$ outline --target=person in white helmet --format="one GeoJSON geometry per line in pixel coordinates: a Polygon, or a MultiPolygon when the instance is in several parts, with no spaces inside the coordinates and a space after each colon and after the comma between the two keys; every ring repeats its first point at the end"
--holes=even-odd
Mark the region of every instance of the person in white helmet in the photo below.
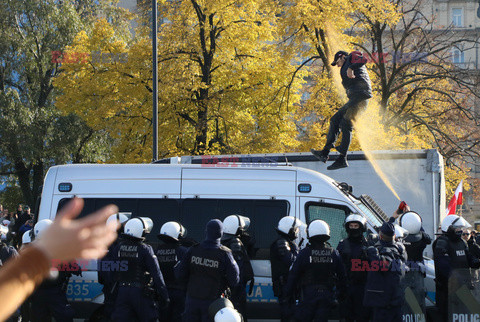
{"type": "Polygon", "coordinates": [[[270,245],[270,258],[274,296],[278,297],[280,307],[281,321],[289,321],[292,311],[293,299],[287,297],[285,290],[289,269],[298,254],[298,250],[299,248],[295,241],[298,237],[299,231],[302,224],[302,221],[292,216],[286,216],[281,218],[276,229],[279,237],[270,245]]]}
{"type": "Polygon", "coordinates": [[[104,303],[102,315],[105,319],[110,320],[113,312],[116,298],[118,291],[117,283],[115,283],[115,277],[120,269],[126,269],[117,261],[115,261],[115,255],[112,250],[117,246],[120,241],[120,237],[126,222],[129,219],[127,215],[119,212],[108,217],[106,224],[107,226],[112,224],[112,222],[116,222],[120,225],[117,231],[118,238],[109,246],[107,254],[101,259],[97,261],[98,282],[103,285],[104,303]]]}
{"type": "Polygon", "coordinates": [[[425,299],[425,293],[426,291],[424,281],[426,275],[423,256],[423,253],[427,245],[431,244],[431,238],[424,230],[422,226],[422,220],[419,214],[412,211],[408,211],[398,218],[398,222],[401,227],[409,232],[407,237],[403,238],[402,242],[407,252],[409,269],[405,275],[405,289],[409,288],[412,292],[406,292],[406,296],[411,296],[408,294],[413,294],[416,298],[411,298],[404,303],[402,311],[405,319],[408,319],[407,315],[411,317],[420,313],[412,309],[408,302],[416,301],[421,310],[424,319],[426,314],[425,299]]]}
{"type": "MultiPolygon", "coordinates": [[[[0,239],[0,268],[9,260],[19,255],[15,248],[4,243],[4,238],[0,239]]],[[[7,235],[6,234],[8,233],[8,229],[4,226],[0,226],[0,234],[2,237],[7,235]]]]}
{"type": "Polygon", "coordinates": [[[243,316],[235,309],[233,303],[229,299],[225,298],[219,298],[210,305],[208,310],[210,319],[214,322],[244,322],[243,316]]]}
{"type": "Polygon", "coordinates": [[[241,314],[236,310],[233,308],[225,308],[223,309],[222,309],[218,312],[217,313],[214,318],[214,322],[240,322],[244,321],[241,314]]]}
{"type": "Polygon", "coordinates": [[[157,236],[161,243],[156,250],[156,256],[166,284],[170,300],[170,305],[160,313],[160,321],[170,322],[181,321],[181,315],[183,312],[185,307],[186,291],[186,282],[175,278],[174,268],[177,263],[184,258],[188,248],[182,245],[181,242],[186,236],[186,230],[180,223],[173,221],[169,221],[162,225],[160,232],[157,236]]]}
{"type": "Polygon", "coordinates": [[[294,317],[296,321],[327,321],[331,310],[336,305],[338,296],[343,297],[346,291],[346,281],[345,269],[339,254],[337,250],[333,249],[327,242],[330,238],[330,227],[324,220],[314,220],[307,226],[307,234],[309,242],[305,248],[300,251],[290,269],[286,290],[286,294],[289,298],[293,298],[297,286],[300,286],[301,292],[300,301],[294,312],[294,317]],[[337,295],[335,292],[336,287],[337,295]]]}
{"type": "Polygon", "coordinates": [[[367,221],[365,217],[359,214],[350,214],[345,220],[345,227],[348,237],[340,241],[337,247],[338,252],[341,256],[346,272],[348,287],[345,298],[340,300],[342,309],[339,314],[348,321],[369,321],[372,315],[371,308],[364,306],[363,301],[365,290],[365,286],[367,279],[367,270],[352,269],[352,267],[359,267],[356,264],[368,261],[366,250],[369,245],[364,235],[366,228],[367,221]]]}
{"type": "Polygon", "coordinates": [[[151,219],[146,217],[136,217],[128,220],[125,224],[122,239],[112,251],[115,256],[115,260],[122,262],[126,262],[127,269],[119,271],[117,276],[118,288],[118,292],[112,317],[112,321],[156,321],[158,318],[158,312],[155,299],[157,299],[161,307],[167,306],[169,302],[169,298],[165,283],[152,247],[144,242],[146,234],[151,232],[153,227],[153,223],[151,219]],[[150,294],[148,285],[152,282],[153,279],[153,292],[150,294]]]}
{"type": "MultiPolygon", "coordinates": [[[[58,263],[57,267],[58,271],[58,275],[54,278],[48,279],[43,282],[31,296],[31,311],[35,313],[31,315],[32,322],[44,322],[54,317],[56,321],[73,321],[74,314],[74,310],[67,300],[66,294],[66,290],[69,280],[72,275],[81,276],[81,269],[75,261],[58,263]]],[[[39,220],[34,226],[33,231],[34,239],[41,238],[49,226],[54,222],[49,219],[39,220]]],[[[56,259],[51,260],[56,262],[56,259]]]]}
{"type": "Polygon", "coordinates": [[[458,300],[453,301],[456,297],[455,293],[462,287],[471,288],[471,277],[469,268],[480,268],[480,260],[471,256],[466,243],[461,237],[463,230],[472,226],[463,218],[456,215],[448,215],[443,219],[441,227],[442,233],[435,241],[432,246],[434,254],[436,290],[436,305],[443,320],[446,321],[452,319],[453,314],[465,313],[462,306],[458,300]]]}
{"type": "Polygon", "coordinates": [[[249,293],[253,292],[254,275],[252,266],[247,251],[240,238],[243,233],[248,229],[250,222],[249,218],[238,215],[230,215],[225,218],[223,222],[224,228],[224,233],[222,237],[222,244],[230,249],[235,260],[236,261],[240,271],[240,281],[232,290],[231,299],[235,307],[242,315],[247,322],[246,313],[246,302],[247,298],[246,287],[247,283],[250,282],[250,288],[249,293]]]}
{"type": "Polygon", "coordinates": [[[221,238],[223,234],[223,223],[217,219],[212,219],[206,225],[205,233],[206,237],[204,241],[198,245],[190,247],[185,256],[175,267],[175,273],[176,277],[183,280],[187,280],[187,292],[185,304],[185,310],[183,314],[183,321],[188,322],[201,322],[212,321],[209,317],[209,308],[211,304],[224,294],[228,288],[233,288],[239,281],[239,270],[230,250],[221,244],[221,238]]]}

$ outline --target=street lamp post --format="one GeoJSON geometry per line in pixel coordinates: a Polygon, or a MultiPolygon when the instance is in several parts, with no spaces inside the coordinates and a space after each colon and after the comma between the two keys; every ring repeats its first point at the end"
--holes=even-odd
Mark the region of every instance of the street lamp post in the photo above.
{"type": "Polygon", "coordinates": [[[153,89],[153,93],[152,97],[153,101],[152,121],[153,125],[153,162],[157,161],[158,155],[158,116],[158,59],[157,36],[157,0],[152,0],[152,67],[153,71],[152,75],[153,89]]]}

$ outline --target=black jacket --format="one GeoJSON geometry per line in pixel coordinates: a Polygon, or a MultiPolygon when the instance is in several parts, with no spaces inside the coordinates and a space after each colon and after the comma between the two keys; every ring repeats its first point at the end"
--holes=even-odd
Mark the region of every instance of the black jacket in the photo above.
{"type": "Polygon", "coordinates": [[[347,97],[350,99],[368,99],[372,97],[372,90],[371,83],[365,64],[368,60],[362,56],[362,54],[358,51],[354,51],[346,57],[345,63],[343,65],[340,70],[340,74],[342,79],[342,84],[346,91],[347,97]],[[354,71],[355,78],[349,78],[347,75],[347,69],[350,68],[354,71]]]}

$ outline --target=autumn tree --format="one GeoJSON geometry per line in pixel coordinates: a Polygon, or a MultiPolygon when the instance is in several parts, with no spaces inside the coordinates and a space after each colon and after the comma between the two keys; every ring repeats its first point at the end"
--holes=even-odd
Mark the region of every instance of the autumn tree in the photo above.
{"type": "Polygon", "coordinates": [[[428,14],[431,10],[425,10],[427,2],[423,0],[410,2],[398,0],[395,3],[402,15],[398,23],[390,26],[383,21],[371,18],[361,13],[357,14],[357,26],[365,29],[351,29],[352,33],[363,37],[355,45],[370,56],[370,67],[376,80],[377,104],[387,136],[397,138],[395,148],[437,148],[444,157],[449,168],[448,189],[453,190],[461,178],[465,178],[471,160],[479,156],[480,136],[478,130],[478,121],[474,106],[479,97],[477,88],[478,78],[475,72],[452,63],[452,50],[466,51],[478,45],[478,37],[469,35],[467,31],[461,31],[452,26],[439,26],[436,22],[435,17],[428,14]],[[393,137],[387,133],[397,133],[393,137]]]}
{"type": "MultiPolygon", "coordinates": [[[[302,73],[294,74],[295,68],[292,64],[296,59],[292,52],[283,50],[278,38],[277,27],[278,17],[268,1],[223,1],[179,1],[162,3],[158,9],[162,18],[158,33],[159,43],[159,153],[161,157],[184,154],[267,152],[292,149],[296,144],[296,130],[291,114],[295,110],[299,97],[298,89],[302,81],[302,73]]],[[[105,128],[120,141],[115,147],[115,161],[149,161],[151,154],[151,64],[149,39],[137,31],[138,38],[131,44],[120,41],[106,21],[100,21],[92,33],[80,33],[70,50],[77,52],[98,48],[106,52],[128,54],[128,62],[95,63],[89,60],[87,64],[75,63],[63,65],[64,73],[56,84],[65,95],[56,104],[67,113],[74,111],[94,127],[105,128]]]]}
{"type": "Polygon", "coordinates": [[[54,105],[57,93],[52,84],[52,80],[59,74],[58,64],[52,57],[52,53],[61,52],[80,30],[88,28],[98,13],[111,17],[112,22],[118,21],[122,12],[104,1],[83,0],[73,1],[42,1],[32,0],[14,1],[8,0],[0,2],[0,160],[1,158],[0,172],[1,176],[13,176],[7,183],[14,185],[18,184],[21,189],[25,203],[33,206],[43,181],[45,171],[49,166],[60,163],[93,161],[102,160],[105,152],[105,137],[102,133],[93,131],[85,122],[75,115],[61,115],[54,105]]]}

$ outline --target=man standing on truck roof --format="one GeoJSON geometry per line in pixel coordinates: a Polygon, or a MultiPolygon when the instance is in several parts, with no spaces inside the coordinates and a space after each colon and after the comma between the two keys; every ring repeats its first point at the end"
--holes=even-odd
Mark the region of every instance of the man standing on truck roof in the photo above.
{"type": "Polygon", "coordinates": [[[371,317],[371,308],[364,306],[363,302],[368,271],[360,269],[363,263],[368,260],[366,250],[369,245],[363,234],[366,230],[366,218],[358,214],[350,214],[345,221],[345,227],[348,237],[339,242],[337,249],[341,257],[346,270],[347,282],[348,286],[344,299],[341,299],[341,307],[340,314],[348,321],[359,321],[357,322],[369,321],[371,317]]]}
{"type": "Polygon", "coordinates": [[[342,80],[342,84],[346,91],[348,102],[344,105],[332,116],[325,146],[322,150],[317,150],[311,149],[311,152],[321,161],[325,163],[328,159],[329,153],[338,137],[341,130],[342,134],[342,139],[340,145],[336,149],[340,154],[333,164],[327,167],[328,171],[348,167],[347,158],[347,154],[351,139],[351,133],[353,129],[353,122],[356,118],[359,112],[363,111],[367,108],[368,101],[372,96],[371,82],[365,65],[368,60],[358,51],[354,51],[349,54],[344,51],[338,51],[335,55],[331,65],[340,67],[340,73],[342,80]]]}
{"type": "Polygon", "coordinates": [[[193,246],[188,250],[185,256],[175,267],[175,274],[178,279],[187,281],[187,292],[183,317],[183,322],[205,322],[210,321],[208,309],[211,304],[220,297],[224,296],[228,288],[233,288],[239,281],[239,269],[232,255],[231,251],[220,243],[223,232],[223,225],[221,221],[217,219],[213,219],[208,222],[206,226],[206,238],[201,244],[193,246]]]}
{"type": "Polygon", "coordinates": [[[270,257],[272,277],[273,287],[273,293],[278,299],[280,306],[281,322],[288,322],[292,314],[292,310],[294,303],[294,299],[287,296],[286,291],[286,287],[290,265],[295,261],[299,248],[295,241],[298,237],[300,227],[302,223],[300,220],[292,216],[286,216],[281,218],[276,229],[279,236],[272,244],[270,247],[270,257]]]}

